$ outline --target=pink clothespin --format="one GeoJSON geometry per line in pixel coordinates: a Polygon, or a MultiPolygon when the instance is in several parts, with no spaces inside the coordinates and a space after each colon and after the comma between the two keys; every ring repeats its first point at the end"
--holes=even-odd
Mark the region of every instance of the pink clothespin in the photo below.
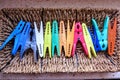
{"type": "Polygon", "coordinates": [[[88,56],[88,52],[86,44],[84,38],[82,27],[80,23],[81,22],[78,22],[75,24],[74,35],[73,47],[72,52],[72,56],[74,56],[76,48],[77,42],[80,41],[82,45],[84,51],[87,56],[88,56]]]}

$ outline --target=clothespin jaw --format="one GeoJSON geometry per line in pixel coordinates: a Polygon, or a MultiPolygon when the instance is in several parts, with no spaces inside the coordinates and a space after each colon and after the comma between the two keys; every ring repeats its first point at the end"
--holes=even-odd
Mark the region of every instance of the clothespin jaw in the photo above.
{"type": "Polygon", "coordinates": [[[46,26],[44,38],[44,56],[43,57],[47,56],[46,55],[47,47],[49,51],[49,56],[51,59],[51,23],[48,21],[46,24],[46,26]]]}
{"type": "Polygon", "coordinates": [[[52,23],[52,58],[54,55],[55,46],[57,51],[57,56],[60,56],[60,49],[59,38],[58,27],[58,23],[55,19],[52,23]]]}
{"type": "Polygon", "coordinates": [[[71,57],[72,49],[74,36],[74,32],[75,20],[73,23],[72,29],[70,31],[70,26],[69,21],[68,19],[67,26],[67,50],[65,56],[67,57],[71,57]]]}
{"type": "Polygon", "coordinates": [[[96,22],[93,18],[92,20],[92,24],[95,30],[94,31],[96,32],[99,42],[101,49],[101,51],[105,51],[106,50],[108,46],[108,41],[107,43],[108,37],[108,29],[109,17],[107,15],[104,21],[104,26],[103,24],[104,27],[102,32],[101,33],[96,22]]]}
{"type": "Polygon", "coordinates": [[[67,45],[66,40],[66,35],[65,30],[64,21],[60,21],[60,28],[59,32],[60,40],[60,53],[62,53],[62,48],[64,48],[64,51],[66,55],[66,43],[67,45]]]}
{"type": "Polygon", "coordinates": [[[91,58],[91,53],[96,57],[96,53],[93,45],[92,40],[86,25],[85,23],[82,23],[82,26],[84,37],[88,51],[88,57],[91,58]],[[91,52],[91,51],[92,51],[93,52],[91,52]]]}
{"type": "Polygon", "coordinates": [[[22,32],[17,35],[16,35],[13,49],[12,50],[12,55],[15,55],[18,49],[21,47],[20,52],[20,56],[21,58],[23,54],[21,53],[23,50],[26,43],[27,37],[29,33],[30,29],[30,22],[27,22],[22,32]]]}
{"type": "Polygon", "coordinates": [[[115,18],[113,26],[112,27],[110,22],[109,21],[108,34],[108,53],[110,56],[113,55],[115,45],[116,35],[117,23],[117,19],[115,18]]]}
{"type": "Polygon", "coordinates": [[[72,56],[74,56],[76,48],[77,42],[80,41],[82,45],[84,51],[87,56],[88,56],[88,52],[86,44],[84,38],[82,27],[80,23],[81,22],[77,22],[75,25],[74,34],[74,38],[72,52],[72,56]]]}
{"type": "Polygon", "coordinates": [[[9,41],[22,31],[24,26],[25,22],[24,22],[21,20],[13,31],[7,38],[4,42],[0,47],[0,50],[2,50],[9,41]]]}
{"type": "Polygon", "coordinates": [[[40,57],[43,57],[43,47],[44,43],[43,34],[43,22],[41,20],[40,25],[40,31],[38,31],[37,26],[35,21],[34,23],[35,31],[35,35],[36,43],[38,51],[40,57]]]}

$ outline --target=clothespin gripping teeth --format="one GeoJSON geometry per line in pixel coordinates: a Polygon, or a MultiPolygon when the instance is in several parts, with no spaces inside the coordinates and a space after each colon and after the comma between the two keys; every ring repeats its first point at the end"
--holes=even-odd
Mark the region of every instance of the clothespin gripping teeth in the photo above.
{"type": "Polygon", "coordinates": [[[47,47],[49,51],[49,56],[51,59],[51,23],[48,21],[46,24],[45,34],[44,39],[44,56],[43,57],[47,56],[46,55],[47,47]]]}
{"type": "Polygon", "coordinates": [[[59,32],[60,40],[60,53],[62,53],[62,48],[64,48],[65,55],[66,53],[66,35],[65,30],[64,21],[60,21],[60,28],[59,32]]]}
{"type": "Polygon", "coordinates": [[[52,23],[52,58],[54,55],[54,51],[56,46],[57,54],[59,57],[60,55],[60,49],[59,40],[58,27],[58,23],[55,19],[52,23]]]}
{"type": "Polygon", "coordinates": [[[96,57],[96,53],[93,45],[92,40],[86,25],[85,23],[82,23],[82,26],[84,37],[86,44],[88,52],[88,57],[91,58],[91,53],[96,57]],[[91,51],[92,51],[93,52],[91,52],[91,51]]]}
{"type": "Polygon", "coordinates": [[[80,23],[81,22],[77,22],[75,25],[74,34],[74,39],[72,51],[72,56],[74,56],[76,48],[77,42],[80,41],[82,45],[84,51],[87,56],[88,56],[88,52],[86,44],[84,38],[82,27],[80,23]]]}
{"type": "Polygon", "coordinates": [[[70,31],[70,26],[69,21],[68,19],[67,28],[67,50],[65,55],[66,57],[70,57],[72,52],[73,41],[74,37],[74,32],[75,20],[73,23],[72,29],[70,31]]]}
{"type": "Polygon", "coordinates": [[[101,33],[96,22],[93,18],[92,20],[92,24],[95,30],[94,31],[96,32],[98,40],[99,40],[100,48],[101,46],[101,51],[105,51],[106,50],[108,46],[108,41],[107,43],[108,37],[108,29],[109,17],[107,15],[104,21],[104,27],[101,33]]]}
{"type": "Polygon", "coordinates": [[[2,50],[9,41],[22,31],[25,24],[26,23],[21,20],[13,31],[7,38],[4,43],[0,46],[0,50],[2,50]]]}
{"type": "Polygon", "coordinates": [[[34,23],[35,31],[35,35],[36,41],[38,52],[41,58],[42,56],[43,58],[43,46],[44,42],[43,35],[43,22],[41,20],[40,25],[40,31],[38,31],[37,26],[35,21],[34,23]]]}
{"type": "Polygon", "coordinates": [[[111,28],[111,23],[109,21],[108,34],[108,53],[110,56],[113,55],[114,48],[115,44],[116,36],[117,22],[117,19],[115,18],[113,26],[111,28]]]}

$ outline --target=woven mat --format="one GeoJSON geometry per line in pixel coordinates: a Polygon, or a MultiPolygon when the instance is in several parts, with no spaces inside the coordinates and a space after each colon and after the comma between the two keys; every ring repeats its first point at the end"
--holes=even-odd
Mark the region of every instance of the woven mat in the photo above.
{"type": "Polygon", "coordinates": [[[44,59],[39,58],[38,62],[36,64],[34,61],[33,56],[33,52],[31,49],[26,52],[22,61],[19,60],[19,51],[15,57],[12,57],[11,54],[10,55],[12,49],[14,40],[12,40],[8,43],[4,49],[0,51],[0,70],[4,73],[34,73],[53,72],[108,72],[119,71],[120,69],[120,25],[120,20],[119,11],[114,9],[90,9],[86,8],[82,9],[48,9],[50,8],[42,9],[44,8],[36,9],[33,8],[29,9],[21,9],[18,8],[14,9],[2,9],[0,12],[0,46],[3,42],[12,31],[21,19],[25,21],[30,21],[32,24],[32,28],[33,26],[33,22],[36,21],[39,26],[40,21],[42,20],[44,23],[44,27],[45,29],[45,24],[47,21],[51,21],[55,19],[58,21],[63,20],[65,23],[65,29],[67,24],[66,24],[68,19],[69,19],[71,23],[70,25],[72,26],[72,22],[75,20],[76,21],[84,22],[89,26],[91,26],[91,19],[94,18],[99,22],[98,24],[100,27],[100,29],[103,28],[103,21],[106,15],[108,15],[110,18],[111,22],[113,21],[114,17],[117,17],[118,18],[117,25],[117,33],[115,46],[114,55],[110,57],[105,55],[108,53],[106,52],[101,52],[97,53],[97,57],[95,59],[94,57],[91,59],[87,58],[83,52],[83,51],[80,44],[78,43],[76,51],[76,55],[73,56],[75,57],[69,58],[65,58],[64,54],[62,53],[60,58],[59,59],[56,55],[52,58],[47,57],[44,59]]]}

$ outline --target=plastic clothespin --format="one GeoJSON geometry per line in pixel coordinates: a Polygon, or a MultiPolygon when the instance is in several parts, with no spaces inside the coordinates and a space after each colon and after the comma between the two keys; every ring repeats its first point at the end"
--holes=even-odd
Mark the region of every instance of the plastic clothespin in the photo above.
{"type": "Polygon", "coordinates": [[[35,21],[34,23],[35,31],[35,35],[37,47],[40,57],[43,57],[43,46],[44,42],[43,35],[43,22],[41,20],[40,24],[41,22],[40,27],[40,31],[38,31],[37,26],[35,21]]]}
{"type": "Polygon", "coordinates": [[[74,39],[72,52],[72,56],[74,56],[76,48],[77,42],[80,41],[82,45],[84,51],[87,56],[88,56],[88,52],[86,44],[84,38],[82,27],[80,23],[81,22],[77,22],[75,25],[74,34],[74,39]]]}
{"type": "MultiPolygon", "coordinates": [[[[98,38],[98,37],[96,33],[96,31],[93,31],[88,28],[88,30],[91,36],[94,47],[96,52],[102,51],[101,50],[100,44],[98,38]]],[[[95,30],[94,27],[93,28],[92,26],[93,30],[95,30]]]]}
{"type": "Polygon", "coordinates": [[[25,51],[28,49],[32,49],[34,54],[34,61],[37,62],[38,60],[37,46],[35,45],[37,45],[36,42],[35,30],[31,28],[30,28],[29,32],[27,36],[27,40],[26,41],[25,46],[23,46],[23,49],[20,53],[20,59],[22,59],[25,51]]]}
{"type": "Polygon", "coordinates": [[[60,53],[62,53],[62,49],[63,47],[64,51],[66,55],[66,43],[67,45],[66,40],[66,35],[65,30],[64,21],[60,21],[60,28],[59,32],[60,40],[60,53]]]}
{"type": "Polygon", "coordinates": [[[96,57],[96,54],[93,43],[92,44],[92,40],[86,25],[85,23],[82,23],[82,26],[84,37],[86,44],[88,52],[88,57],[91,58],[91,54],[95,55],[93,56],[96,57]]]}
{"type": "MultiPolygon", "coordinates": [[[[12,50],[12,55],[15,55],[18,49],[21,48],[20,51],[20,53],[24,50],[24,47],[26,43],[27,37],[29,33],[30,29],[30,22],[27,22],[22,32],[16,35],[13,49],[12,50]]],[[[21,57],[23,57],[21,55],[23,54],[20,54],[20,58],[21,57]]]]}
{"type": "Polygon", "coordinates": [[[54,55],[55,46],[57,51],[57,56],[60,56],[60,49],[59,38],[58,27],[58,23],[55,19],[52,23],[52,58],[54,55]]]}
{"type": "Polygon", "coordinates": [[[47,48],[49,51],[49,56],[51,59],[51,23],[48,21],[46,24],[45,34],[44,39],[44,56],[43,57],[47,56],[46,55],[47,48]]]}
{"type": "Polygon", "coordinates": [[[72,50],[73,44],[74,35],[74,31],[75,21],[73,23],[72,29],[70,31],[70,26],[69,21],[68,19],[67,28],[67,50],[65,56],[67,57],[71,57],[72,50]]]}
{"type": "Polygon", "coordinates": [[[114,23],[112,27],[111,26],[110,22],[109,21],[108,34],[108,53],[110,56],[113,55],[114,48],[115,44],[116,36],[117,22],[117,19],[115,17],[114,23]]]}
{"type": "Polygon", "coordinates": [[[22,31],[25,24],[26,23],[21,20],[18,24],[14,30],[7,38],[4,43],[0,46],[0,50],[2,50],[9,41],[13,39],[11,38],[13,38],[22,31]]]}
{"type": "MultiPolygon", "coordinates": [[[[94,30],[97,36],[96,39],[97,37],[100,45],[101,50],[99,51],[105,51],[106,50],[108,46],[108,41],[107,43],[108,37],[108,29],[109,17],[107,15],[104,21],[104,26],[103,24],[104,27],[101,33],[95,20],[96,19],[92,19],[92,24],[94,28],[94,30]]],[[[93,41],[94,43],[94,40],[93,41]]],[[[97,46],[97,45],[96,44],[96,46],[97,46]]]]}

